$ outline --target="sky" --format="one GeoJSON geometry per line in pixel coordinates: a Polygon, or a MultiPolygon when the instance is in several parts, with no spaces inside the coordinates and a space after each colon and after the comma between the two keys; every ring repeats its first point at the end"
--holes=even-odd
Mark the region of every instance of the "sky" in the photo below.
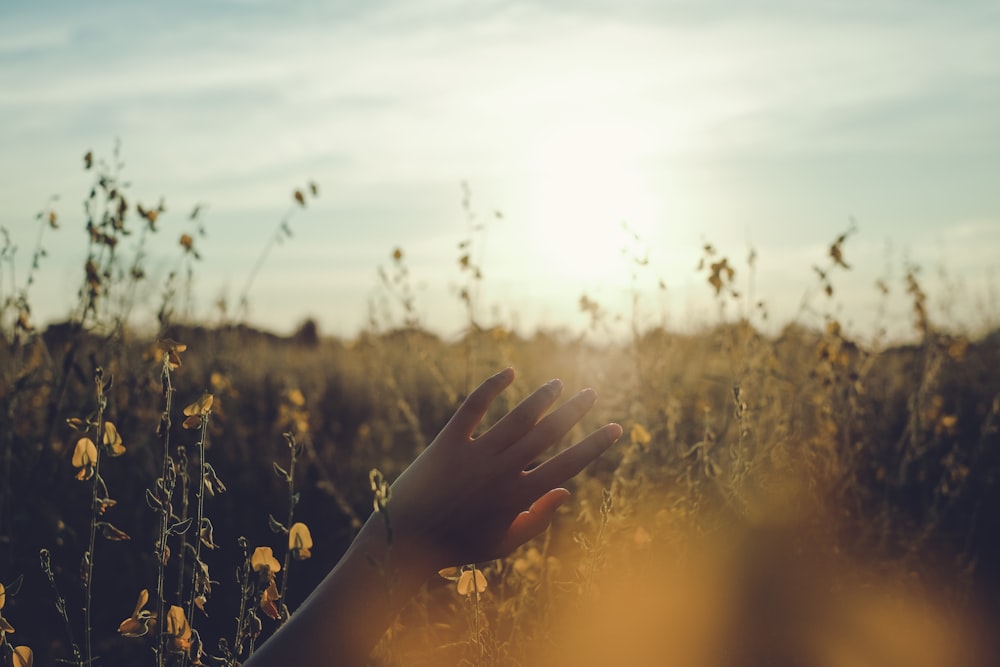
{"type": "MultiPolygon", "coordinates": [[[[288,211],[292,237],[270,250],[249,291],[249,322],[288,333],[309,316],[327,333],[350,336],[368,324],[371,305],[385,298],[377,268],[392,270],[392,251],[402,248],[422,324],[449,337],[464,327],[458,244],[471,236],[474,262],[482,268],[476,320],[530,331],[539,327],[583,331],[589,321],[577,304],[585,293],[609,315],[630,320],[635,293],[641,325],[693,330],[721,316],[706,274],[695,270],[706,242],[730,260],[742,298],[726,308],[729,317],[763,300],[773,329],[792,319],[817,326],[830,314],[863,337],[882,327],[903,336],[911,323],[903,282],[907,265],[916,264],[940,325],[979,330],[1000,324],[1000,6],[994,0],[924,1],[679,0],[655,2],[466,1],[388,2],[206,0],[163,3],[14,1],[0,5],[0,222],[16,247],[13,284],[5,266],[4,297],[24,279],[39,231],[35,216],[53,197],[62,228],[44,232],[46,255],[29,295],[36,321],[59,321],[72,310],[85,256],[83,201],[94,177],[83,169],[84,152],[109,160],[118,141],[131,199],[151,207],[163,196],[167,208],[148,260],[149,286],[135,318],[151,323],[167,272],[184,266],[178,238],[193,229],[186,214],[202,203],[205,232],[185,313],[212,322],[220,298],[234,308],[258,258],[288,211]],[[832,299],[819,292],[813,266],[827,267],[829,243],[853,224],[857,229],[843,245],[851,270],[836,272],[832,299]],[[297,211],[290,194],[313,180],[320,196],[297,211]],[[891,288],[887,306],[873,284],[880,278],[891,288]],[[758,256],[752,272],[745,261],[752,247],[758,256]]],[[[382,324],[402,321],[397,307],[382,324]]]]}

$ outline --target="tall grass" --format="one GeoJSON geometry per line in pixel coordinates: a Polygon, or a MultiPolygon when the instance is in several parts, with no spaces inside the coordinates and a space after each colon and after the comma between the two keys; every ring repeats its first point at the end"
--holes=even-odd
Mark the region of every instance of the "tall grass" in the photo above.
{"type": "MultiPolygon", "coordinates": [[[[646,660],[682,664],[763,664],[766,660],[817,661],[864,635],[867,649],[909,665],[895,640],[902,625],[926,627],[914,644],[949,664],[987,664],[993,649],[976,629],[996,620],[1000,588],[1000,375],[1000,338],[939,331],[918,272],[910,269],[896,290],[908,300],[916,342],[883,349],[848,337],[832,306],[839,274],[850,269],[850,230],[834,238],[811,277],[814,287],[802,310],[821,314],[821,329],[790,321],[777,337],[756,328],[767,319],[766,300],[754,289],[755,252],[742,264],[707,244],[700,269],[719,321],[693,335],[645,325],[638,295],[627,313],[615,313],[586,295],[579,304],[597,330],[627,325],[625,342],[539,331],[527,338],[483,318],[479,304],[490,283],[480,261],[487,228],[462,190],[467,227],[458,246],[459,301],[469,327],[457,341],[445,341],[423,328],[404,249],[394,249],[366,331],[350,341],[301,336],[285,339],[230,322],[213,328],[174,321],[185,294],[168,276],[155,336],[134,336],[128,324],[151,244],[163,243],[166,207],[132,206],[117,150],[110,163],[84,158],[95,184],[85,199],[85,247],[77,305],[67,323],[39,331],[31,317],[30,285],[43,265],[45,233],[69,233],[70,223],[48,203],[41,213],[31,272],[19,283],[9,242],[0,258],[0,399],[5,417],[0,494],[0,568],[3,659],[25,665],[29,645],[38,664],[237,664],[280,625],[329,570],[386,487],[447,420],[475,379],[507,364],[519,368],[518,380],[494,407],[493,420],[541,382],[558,375],[569,389],[595,384],[603,400],[570,437],[610,420],[621,421],[630,437],[573,482],[574,499],[547,534],[498,562],[469,564],[434,581],[401,613],[378,657],[394,664],[604,664],[646,660]],[[721,636],[734,652],[724,659],[704,652],[721,636]],[[138,223],[142,239],[128,251],[120,240],[138,223]]],[[[286,215],[254,265],[240,299],[243,314],[262,262],[291,229],[286,215]]],[[[197,234],[186,228],[175,245],[180,263],[196,281],[197,234]]],[[[639,237],[632,235],[632,271],[651,271],[639,237]]],[[[295,190],[292,212],[306,203],[306,190],[295,190]]]]}

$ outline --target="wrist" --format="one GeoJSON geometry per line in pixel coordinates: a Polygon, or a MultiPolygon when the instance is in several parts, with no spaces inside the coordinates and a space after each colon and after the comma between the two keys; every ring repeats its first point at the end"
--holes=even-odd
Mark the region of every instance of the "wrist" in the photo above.
{"type": "Polygon", "coordinates": [[[439,564],[434,547],[423,539],[404,530],[399,530],[394,526],[391,532],[391,540],[382,514],[375,512],[367,520],[352,543],[345,558],[362,559],[371,566],[382,570],[385,576],[391,575],[394,581],[394,588],[399,588],[400,593],[410,595],[443,566],[439,564]]]}

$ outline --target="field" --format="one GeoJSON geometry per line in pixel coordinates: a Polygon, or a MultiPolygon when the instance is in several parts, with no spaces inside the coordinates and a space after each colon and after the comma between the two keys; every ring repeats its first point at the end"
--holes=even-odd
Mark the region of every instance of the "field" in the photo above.
{"type": "MultiPolygon", "coordinates": [[[[180,319],[183,290],[167,284],[156,332],[133,331],[127,316],[143,278],[142,253],[125,252],[125,230],[157,242],[157,211],[133,207],[111,173],[101,172],[88,199],[87,251],[80,261],[79,307],[66,322],[40,330],[32,324],[28,283],[3,283],[0,398],[4,419],[0,445],[0,607],[4,659],[25,665],[28,646],[37,664],[236,664],[268,637],[335,563],[372,507],[371,469],[391,480],[426,446],[478,380],[508,365],[520,373],[490,419],[553,376],[563,379],[567,393],[592,385],[602,397],[572,438],[613,420],[626,429],[621,442],[571,483],[572,497],[547,533],[500,561],[470,564],[459,580],[435,579],[404,611],[371,657],[374,665],[736,664],[741,665],[987,665],[997,653],[989,634],[1000,608],[1000,333],[944,332],[928,316],[924,291],[915,272],[887,298],[907,299],[912,311],[913,343],[892,345],[850,340],[832,315],[821,330],[790,322],[778,336],[763,336],[754,317],[729,317],[693,335],[635,326],[625,340],[611,343],[594,334],[608,317],[594,301],[580,303],[594,318],[594,331],[522,334],[470,320],[461,340],[441,340],[414,318],[402,250],[383,274],[386,300],[366,332],[351,340],[325,339],[309,321],[292,337],[280,337],[231,321],[209,326],[180,319]],[[270,578],[255,570],[257,547],[269,547],[283,567],[270,578]],[[308,526],[313,546],[304,542],[298,524],[308,526]]],[[[740,299],[730,262],[707,249],[703,268],[706,292],[722,303],[740,299]]],[[[849,247],[845,236],[833,239],[818,286],[833,291],[849,247]]],[[[467,256],[456,268],[470,286],[455,307],[467,306],[486,282],[467,256]]],[[[185,234],[176,251],[193,257],[198,239],[185,234]]],[[[37,220],[40,230],[63,223],[46,209],[37,220]]]]}

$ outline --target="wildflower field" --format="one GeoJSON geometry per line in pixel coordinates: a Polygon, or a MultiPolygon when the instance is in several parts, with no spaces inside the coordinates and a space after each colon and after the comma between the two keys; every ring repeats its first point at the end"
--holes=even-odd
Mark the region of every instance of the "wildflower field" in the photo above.
{"type": "MultiPolygon", "coordinates": [[[[635,326],[617,343],[592,335],[613,318],[593,299],[580,299],[594,328],[577,334],[538,332],[528,336],[475,320],[474,300],[489,286],[463,241],[455,270],[464,285],[455,304],[469,313],[467,334],[447,341],[425,330],[416,314],[404,249],[387,248],[388,266],[380,272],[385,298],[366,331],[351,340],[324,338],[310,321],[288,338],[254,330],[235,317],[212,326],[179,318],[185,281],[197,281],[198,211],[182,235],[160,228],[165,207],[133,203],[116,171],[87,154],[84,166],[95,174],[82,217],[44,209],[31,268],[20,282],[6,279],[15,256],[8,242],[0,261],[0,410],[0,656],[6,665],[238,665],[288,617],[336,562],[389,483],[427,445],[479,379],[510,365],[519,376],[495,407],[493,420],[549,378],[560,377],[568,392],[594,385],[601,400],[567,441],[611,420],[623,424],[623,440],[571,483],[572,496],[548,532],[504,559],[441,572],[403,612],[371,657],[372,664],[399,665],[981,665],[996,664],[992,633],[1000,603],[1000,333],[945,330],[930,316],[919,272],[910,271],[900,285],[880,285],[887,299],[907,300],[914,335],[908,344],[851,340],[833,314],[818,329],[791,322],[776,336],[762,334],[754,307],[694,334],[635,326]],[[44,269],[45,234],[76,234],[85,232],[76,310],[62,323],[42,329],[32,319],[31,283],[44,269]],[[129,319],[144,272],[145,243],[171,243],[190,268],[164,285],[156,330],[134,330],[129,319]]],[[[706,294],[722,303],[739,302],[743,266],[707,246],[701,267],[706,294]]],[[[835,293],[838,272],[849,270],[850,236],[833,233],[827,255],[817,258],[817,308],[835,293]]],[[[305,207],[320,191],[313,183],[293,193],[292,207],[305,207]]],[[[276,241],[289,231],[285,219],[276,227],[276,241]]]]}

